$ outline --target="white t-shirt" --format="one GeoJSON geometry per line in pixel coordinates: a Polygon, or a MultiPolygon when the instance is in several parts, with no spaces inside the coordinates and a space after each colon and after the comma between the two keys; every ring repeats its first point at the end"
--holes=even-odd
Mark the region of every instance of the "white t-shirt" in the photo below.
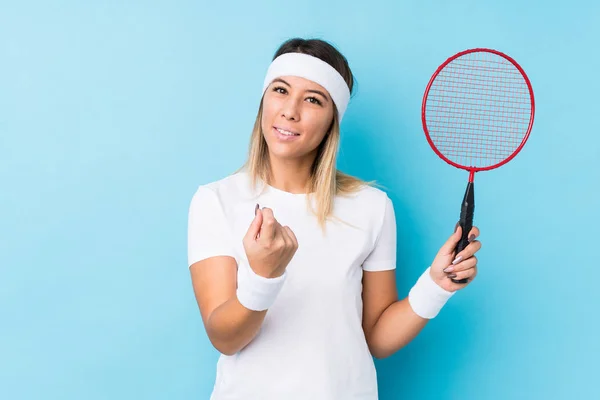
{"type": "Polygon", "coordinates": [[[254,217],[255,204],[271,208],[278,222],[294,230],[299,245],[296,254],[287,267],[287,278],[275,302],[269,309],[258,334],[245,348],[231,356],[221,354],[217,365],[216,380],[210,400],[377,400],[378,393],[375,367],[362,328],[362,271],[390,270],[396,268],[396,223],[392,202],[383,190],[367,186],[349,197],[335,196],[333,214],[343,221],[328,221],[324,235],[316,217],[306,208],[306,194],[293,194],[265,185],[266,191],[259,195],[251,190],[247,172],[238,172],[220,180],[200,186],[192,199],[189,212],[188,243],[188,265],[212,256],[229,255],[245,268],[248,264],[242,241],[254,217]]]}

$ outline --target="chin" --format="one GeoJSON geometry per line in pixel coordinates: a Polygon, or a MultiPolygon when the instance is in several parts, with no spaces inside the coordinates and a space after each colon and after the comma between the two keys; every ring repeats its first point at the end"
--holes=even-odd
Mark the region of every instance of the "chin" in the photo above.
{"type": "Polygon", "coordinates": [[[302,154],[298,154],[298,152],[297,151],[293,151],[289,149],[284,149],[278,148],[277,144],[276,146],[270,147],[269,148],[269,152],[272,157],[275,157],[281,159],[293,159],[298,158],[302,156],[302,154]]]}

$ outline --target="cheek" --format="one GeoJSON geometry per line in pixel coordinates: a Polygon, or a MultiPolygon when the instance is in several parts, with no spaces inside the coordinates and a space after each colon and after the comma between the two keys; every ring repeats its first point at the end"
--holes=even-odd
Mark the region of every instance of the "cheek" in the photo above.
{"type": "Polygon", "coordinates": [[[273,102],[269,102],[265,101],[263,104],[261,123],[263,130],[265,129],[265,125],[268,125],[269,128],[275,117],[277,109],[277,105],[273,102]]]}
{"type": "Polygon", "coordinates": [[[262,113],[261,122],[263,123],[267,120],[268,120],[271,114],[271,112],[269,106],[265,103],[263,106],[261,115],[262,113]]]}
{"type": "Polygon", "coordinates": [[[313,118],[307,119],[307,127],[310,132],[312,137],[316,140],[320,142],[321,139],[326,135],[328,130],[331,125],[332,117],[328,116],[324,116],[323,113],[316,113],[313,118]]]}

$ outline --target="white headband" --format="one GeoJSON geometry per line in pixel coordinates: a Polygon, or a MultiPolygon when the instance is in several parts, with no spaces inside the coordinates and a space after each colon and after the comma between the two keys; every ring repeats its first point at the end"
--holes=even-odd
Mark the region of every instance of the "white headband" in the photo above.
{"type": "Polygon", "coordinates": [[[298,76],[312,81],[322,86],[328,91],[336,106],[338,111],[338,120],[341,121],[350,99],[350,92],[348,86],[342,76],[332,66],[318,58],[302,53],[286,53],[274,59],[269,67],[264,81],[263,90],[263,94],[274,79],[283,76],[298,76]]]}

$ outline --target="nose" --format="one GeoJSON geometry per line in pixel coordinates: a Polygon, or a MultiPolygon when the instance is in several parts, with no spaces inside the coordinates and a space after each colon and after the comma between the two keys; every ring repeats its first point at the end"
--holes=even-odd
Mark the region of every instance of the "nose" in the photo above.
{"type": "Polygon", "coordinates": [[[298,103],[298,99],[295,99],[294,96],[289,96],[284,103],[281,112],[282,112],[282,116],[288,120],[298,121],[300,117],[300,107],[298,103]]]}

